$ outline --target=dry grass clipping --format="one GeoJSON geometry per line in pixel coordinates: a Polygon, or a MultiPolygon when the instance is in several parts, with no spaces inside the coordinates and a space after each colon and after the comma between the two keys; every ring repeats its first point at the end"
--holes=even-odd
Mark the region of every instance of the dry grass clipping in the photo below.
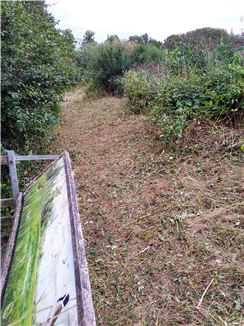
{"type": "Polygon", "coordinates": [[[155,140],[154,130],[149,127],[145,117],[124,114],[125,99],[106,97],[94,100],[87,100],[82,89],[77,88],[65,95],[68,101],[63,104],[63,123],[54,133],[60,136],[50,152],[59,154],[63,150],[68,150],[73,161],[80,213],[84,236],[88,242],[86,250],[95,309],[98,325],[242,325],[244,261],[244,186],[243,153],[240,146],[244,132],[224,127],[222,129],[204,121],[200,130],[193,126],[187,131],[192,140],[191,144],[184,144],[184,152],[173,153],[161,143],[155,140]]]}

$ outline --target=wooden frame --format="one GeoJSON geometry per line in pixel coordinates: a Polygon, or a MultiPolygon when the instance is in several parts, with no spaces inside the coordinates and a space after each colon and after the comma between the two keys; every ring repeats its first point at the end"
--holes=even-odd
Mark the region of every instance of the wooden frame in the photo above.
{"type": "MultiPolygon", "coordinates": [[[[6,152],[9,154],[1,157],[0,165],[7,164],[9,165],[9,167],[11,182],[13,196],[14,204],[15,206],[17,199],[19,191],[17,174],[16,163],[20,163],[21,161],[34,160],[52,160],[56,159],[59,155],[43,155],[23,156],[15,155],[13,150],[10,150],[6,152]]],[[[1,201],[1,207],[2,205],[2,199],[1,201]]]]}
{"type": "MultiPolygon", "coordinates": [[[[82,232],[78,207],[76,196],[75,187],[71,166],[71,161],[68,152],[65,151],[60,155],[38,176],[29,184],[23,192],[23,201],[31,186],[35,184],[44,173],[50,169],[62,156],[64,161],[65,174],[67,187],[68,205],[70,220],[72,244],[74,265],[75,281],[77,306],[78,326],[92,326],[96,325],[90,285],[88,269],[85,252],[85,244],[82,232]]],[[[20,223],[22,195],[22,193],[20,193],[17,200],[15,216],[9,243],[4,259],[3,265],[1,270],[2,274],[1,301],[3,302],[12,260],[16,243],[17,235],[20,223]]]]}
{"type": "MultiPolygon", "coordinates": [[[[18,164],[22,161],[37,160],[53,160],[57,158],[59,156],[57,155],[38,155],[26,156],[14,155],[15,159],[15,163],[18,164]]],[[[1,159],[0,163],[1,165],[8,164],[9,160],[8,159],[8,155],[3,155],[2,157],[1,155],[1,159]]]]}

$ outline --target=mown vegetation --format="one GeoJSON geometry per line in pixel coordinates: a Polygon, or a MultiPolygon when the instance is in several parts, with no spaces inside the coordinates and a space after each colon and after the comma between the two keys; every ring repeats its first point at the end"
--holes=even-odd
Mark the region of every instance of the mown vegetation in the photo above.
{"type": "Polygon", "coordinates": [[[97,325],[160,326],[199,325],[203,326],[243,325],[243,298],[244,280],[243,276],[244,248],[243,234],[244,230],[244,153],[240,146],[244,141],[244,129],[218,123],[210,119],[200,119],[193,121],[187,130],[180,150],[158,140],[157,127],[148,124],[146,115],[138,114],[129,114],[124,110],[126,99],[108,96],[88,100],[84,88],[78,87],[66,94],[67,101],[63,105],[63,125],[56,129],[57,141],[50,149],[50,153],[56,153],[68,148],[72,158],[72,165],[75,172],[76,189],[84,238],[89,242],[86,248],[97,325]]]}
{"type": "Polygon", "coordinates": [[[98,325],[237,325],[242,323],[243,291],[243,193],[243,115],[243,36],[232,36],[218,29],[212,36],[213,28],[192,33],[192,41],[185,40],[183,44],[173,44],[166,42],[158,47],[144,42],[121,42],[115,37],[102,44],[88,43],[76,54],[80,61],[87,97],[91,96],[96,99],[88,103],[80,89],[68,94],[70,101],[66,103],[65,122],[62,130],[57,130],[62,139],[58,146],[69,147],[73,157],[78,187],[77,191],[84,234],[88,242],[87,253],[95,308],[98,325]],[[121,112],[122,103],[106,97],[102,99],[95,97],[105,91],[111,94],[123,94],[129,111],[138,114],[125,117],[121,112]],[[145,127],[145,115],[150,127],[145,127]]]}

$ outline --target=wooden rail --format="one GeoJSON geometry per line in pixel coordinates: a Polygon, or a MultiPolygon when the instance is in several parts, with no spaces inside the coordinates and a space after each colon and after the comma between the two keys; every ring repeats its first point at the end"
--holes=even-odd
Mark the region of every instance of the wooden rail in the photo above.
{"type": "MultiPolygon", "coordinates": [[[[59,155],[40,155],[26,156],[14,155],[16,165],[17,163],[18,165],[21,161],[36,160],[53,160],[59,155]]],[[[6,164],[10,164],[8,162],[8,155],[4,155],[6,156],[1,156],[0,160],[0,164],[2,165],[6,164]]]]}
{"type": "MultiPolygon", "coordinates": [[[[15,155],[13,150],[10,150],[6,152],[9,154],[1,157],[0,161],[1,165],[8,164],[10,173],[11,182],[13,197],[14,206],[16,203],[19,191],[17,174],[16,163],[20,163],[21,161],[38,160],[52,160],[56,159],[59,155],[41,155],[25,156],[15,155]]],[[[1,207],[10,207],[8,206],[2,206],[2,200],[1,202],[1,207]]],[[[10,200],[12,199],[8,199],[6,200],[10,200]]]]}
{"type": "Polygon", "coordinates": [[[0,204],[1,202],[1,207],[14,207],[14,203],[13,198],[9,198],[5,199],[1,199],[0,204]]]}

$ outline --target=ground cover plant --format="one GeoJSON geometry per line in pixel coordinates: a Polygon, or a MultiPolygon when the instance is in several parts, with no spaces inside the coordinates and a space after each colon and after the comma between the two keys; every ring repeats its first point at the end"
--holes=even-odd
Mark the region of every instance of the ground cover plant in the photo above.
{"type": "Polygon", "coordinates": [[[243,321],[243,274],[244,190],[243,149],[244,139],[243,128],[233,128],[215,123],[209,119],[194,121],[186,134],[191,141],[179,151],[158,140],[156,126],[148,125],[146,115],[127,115],[125,109],[127,99],[110,97],[88,100],[83,89],[77,88],[66,95],[67,100],[63,105],[63,123],[54,133],[60,140],[50,149],[52,153],[59,153],[63,150],[69,148],[77,186],[77,194],[84,236],[88,242],[86,250],[96,316],[98,325],[241,325],[243,321]]]}

